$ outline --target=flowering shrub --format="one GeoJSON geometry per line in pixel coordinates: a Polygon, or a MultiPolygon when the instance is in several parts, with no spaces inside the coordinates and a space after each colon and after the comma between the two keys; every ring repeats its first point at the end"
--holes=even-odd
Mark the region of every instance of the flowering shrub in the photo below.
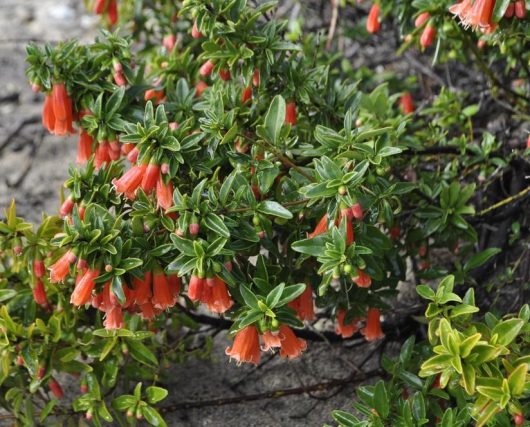
{"type": "MultiPolygon", "coordinates": [[[[55,136],[78,135],[77,166],[71,168],[58,216],[45,216],[38,229],[17,216],[14,201],[0,226],[2,361],[0,379],[4,405],[23,423],[80,412],[99,426],[103,421],[143,419],[153,425],[165,425],[155,405],[168,394],[159,386],[142,387],[142,381],[152,382],[161,367],[191,356],[207,357],[209,342],[190,351],[197,311],[229,319],[233,341],[225,353],[238,363],[259,364],[263,352],[278,351],[280,358],[299,358],[310,344],[297,332],[318,316],[330,319],[337,334],[345,339],[359,333],[368,341],[382,340],[390,326],[380,319],[391,309],[399,282],[407,278],[407,259],[420,280],[445,276],[448,262],[437,259],[438,251],[452,251],[455,276],[444,280],[436,293],[424,284],[417,291],[428,300],[429,343],[424,343],[418,359],[412,360],[413,340],[405,342],[399,364],[385,363],[384,368],[400,382],[361,388],[358,409],[372,420],[364,422],[338,411],[333,417],[344,425],[422,425],[438,416],[443,425],[464,425],[473,417],[481,426],[493,418],[522,417],[528,395],[528,307],[523,308],[518,316],[502,322],[492,315],[482,324],[473,324],[470,315],[476,311],[472,287],[461,300],[452,286],[474,283],[472,273],[501,252],[497,247],[477,251],[477,232],[471,223],[497,207],[475,212],[477,183],[498,172],[525,153],[523,146],[502,156],[502,143],[489,131],[472,129],[480,105],[466,105],[467,94],[444,89],[417,115],[410,86],[397,81],[375,82],[373,75],[359,82],[359,71],[346,67],[339,73],[337,57],[323,50],[312,33],[300,38],[281,20],[272,19],[275,2],[249,7],[245,1],[185,0],[182,4],[151,1],[135,4],[96,0],[93,9],[108,27],[123,22],[121,30],[103,30],[93,44],[82,45],[74,41],[45,46],[29,45],[27,74],[34,90],[44,94],[42,125],[55,136]],[[63,396],[59,373],[78,375],[81,393],[69,404],[58,403],[63,396]],[[396,397],[405,385],[417,391],[413,400],[396,397]],[[457,408],[447,410],[433,398],[457,400],[457,408]],[[37,405],[38,389],[50,390],[44,406],[37,405]],[[439,375],[436,393],[429,391],[439,375]],[[442,157],[428,158],[437,148],[442,157]]],[[[448,41],[456,52],[461,43],[480,55],[450,14],[456,14],[464,25],[484,30],[480,39],[501,47],[511,74],[529,55],[510,43],[510,36],[526,28],[518,1],[510,18],[510,2],[477,2],[471,5],[465,1],[449,8],[447,2],[375,3],[367,15],[366,28],[370,34],[381,30],[381,17],[396,13],[404,31],[416,15],[415,28],[405,39],[405,48],[419,36],[423,47],[448,41]]],[[[523,86],[506,90],[517,108],[528,103],[523,86]]]]}

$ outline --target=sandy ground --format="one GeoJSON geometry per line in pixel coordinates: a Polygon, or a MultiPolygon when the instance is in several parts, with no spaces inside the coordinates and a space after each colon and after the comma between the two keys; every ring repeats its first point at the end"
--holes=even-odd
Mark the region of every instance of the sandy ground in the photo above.
{"type": "MultiPolygon", "coordinates": [[[[31,221],[38,221],[42,212],[54,213],[58,210],[61,185],[75,156],[76,138],[61,138],[48,135],[39,123],[43,97],[32,93],[24,75],[25,44],[32,38],[40,43],[78,37],[89,39],[94,36],[97,20],[86,14],[81,1],[33,0],[0,0],[0,74],[3,83],[0,90],[0,209],[6,208],[12,198],[16,199],[20,215],[31,221]]],[[[206,400],[262,393],[278,389],[301,387],[348,376],[374,348],[367,345],[349,347],[341,344],[309,343],[309,348],[304,357],[293,362],[285,362],[276,357],[267,356],[259,367],[238,366],[230,362],[223,352],[229,343],[223,330],[214,340],[213,361],[194,360],[168,369],[162,379],[169,387],[170,393],[164,404],[175,404],[185,401],[206,400]]],[[[341,388],[310,394],[301,394],[285,397],[175,411],[164,415],[170,426],[317,426],[331,421],[330,413],[332,409],[350,409],[355,390],[355,384],[349,384],[341,388]]],[[[378,356],[369,356],[365,369],[373,369],[377,363],[378,356]]]]}

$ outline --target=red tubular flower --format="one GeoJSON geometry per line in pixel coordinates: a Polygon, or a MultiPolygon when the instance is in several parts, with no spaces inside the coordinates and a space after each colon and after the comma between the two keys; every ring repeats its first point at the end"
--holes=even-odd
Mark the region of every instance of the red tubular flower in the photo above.
{"type": "Polygon", "coordinates": [[[435,26],[434,28],[431,24],[427,24],[423,31],[421,36],[420,39],[420,45],[424,48],[426,48],[430,46],[433,42],[436,36],[437,31],[435,26]]]}
{"type": "Polygon", "coordinates": [[[408,92],[404,92],[406,93],[403,93],[400,99],[400,105],[401,109],[404,114],[410,114],[414,112],[415,110],[413,99],[410,93],[408,92]]]}
{"type": "Polygon", "coordinates": [[[176,274],[171,274],[167,276],[167,278],[169,285],[171,295],[175,297],[175,299],[178,299],[181,287],[181,282],[180,277],[176,274]]]}
{"type": "Polygon", "coordinates": [[[78,143],[76,163],[83,164],[87,162],[90,157],[92,153],[92,148],[93,140],[91,136],[86,132],[82,129],[80,129],[80,133],[78,143]]]}
{"type": "Polygon", "coordinates": [[[380,339],[384,337],[384,334],[381,328],[380,317],[380,310],[373,308],[368,309],[366,326],[360,331],[365,337],[366,341],[372,341],[380,339]]]}
{"type": "Polygon", "coordinates": [[[153,272],[153,294],[152,301],[154,308],[157,308],[161,310],[164,310],[175,305],[178,296],[172,294],[168,281],[166,276],[162,270],[158,270],[153,272]]]}
{"type": "Polygon", "coordinates": [[[219,72],[219,77],[224,81],[229,81],[231,78],[231,74],[229,70],[227,69],[221,69],[219,72]]]}
{"type": "Polygon", "coordinates": [[[140,314],[141,318],[145,320],[149,320],[153,318],[161,312],[159,309],[154,308],[152,302],[148,302],[139,306],[140,310],[140,314]]]}
{"type": "Polygon", "coordinates": [[[415,28],[418,28],[425,24],[428,20],[429,20],[430,16],[429,12],[423,12],[416,18],[415,23],[415,28]]]}
{"type": "Polygon", "coordinates": [[[107,0],[96,0],[95,4],[94,5],[94,13],[98,15],[103,14],[106,10],[106,6],[107,0]]]}
{"type": "Polygon", "coordinates": [[[282,344],[280,335],[279,331],[267,331],[261,336],[263,341],[263,345],[261,349],[263,351],[267,351],[271,350],[271,351],[275,348],[280,348],[282,344]]]}
{"type": "Polygon", "coordinates": [[[286,103],[286,107],[285,123],[289,124],[293,126],[297,124],[297,118],[296,103],[293,101],[286,103]]]}
{"type": "Polygon", "coordinates": [[[379,14],[380,16],[380,6],[376,3],[374,3],[370,9],[366,24],[366,28],[369,33],[373,34],[379,31],[380,27],[379,14]]]}
{"type": "Polygon", "coordinates": [[[209,76],[212,72],[215,65],[213,61],[209,60],[208,60],[200,67],[199,74],[204,77],[205,77],[209,76]]]}
{"type": "Polygon", "coordinates": [[[52,88],[52,105],[55,118],[54,135],[65,135],[74,132],[72,125],[73,118],[72,107],[72,101],[67,92],[64,83],[55,83],[52,88]]]}
{"type": "Polygon", "coordinates": [[[108,310],[105,315],[105,319],[103,323],[104,327],[108,330],[119,329],[123,328],[124,325],[122,308],[119,306],[115,306],[108,310]]]}
{"type": "Polygon", "coordinates": [[[156,187],[156,191],[157,207],[166,210],[170,208],[173,204],[173,191],[174,191],[172,182],[170,181],[166,184],[160,175],[156,187]]]}
{"type": "Polygon", "coordinates": [[[92,293],[95,287],[95,280],[99,275],[99,269],[87,269],[83,275],[80,281],[76,284],[73,292],[71,296],[70,303],[76,306],[81,306],[86,304],[90,302],[92,298],[92,293]]]}
{"type": "Polygon", "coordinates": [[[49,132],[53,133],[55,126],[55,115],[53,109],[53,101],[51,95],[46,95],[43,108],[42,119],[42,124],[49,132]]]}
{"type": "Polygon", "coordinates": [[[152,100],[154,103],[156,105],[163,101],[165,94],[164,90],[147,89],[144,95],[144,100],[147,101],[152,100]]]}
{"type": "Polygon", "coordinates": [[[137,162],[139,154],[139,151],[137,147],[133,147],[129,152],[127,155],[127,160],[133,164],[137,162]]]}
{"type": "Polygon", "coordinates": [[[208,307],[211,312],[218,313],[223,313],[231,308],[234,303],[228,292],[227,286],[225,282],[219,277],[214,277],[214,284],[211,288],[211,297],[208,303],[208,307]]]}
{"type": "Polygon", "coordinates": [[[135,165],[130,169],[119,179],[114,181],[114,185],[117,193],[128,193],[126,194],[134,193],[141,183],[147,167],[146,163],[141,165],[135,165]]]}
{"type": "Polygon", "coordinates": [[[293,331],[289,326],[285,325],[281,325],[280,328],[281,345],[280,354],[281,358],[295,358],[299,356],[307,347],[306,341],[296,336],[293,331]]]}
{"type": "Polygon", "coordinates": [[[494,29],[495,25],[492,21],[492,15],[495,4],[495,0],[465,0],[453,5],[449,9],[450,12],[458,16],[464,26],[470,26],[475,29],[480,28],[486,31],[494,29]]]}
{"type": "Polygon", "coordinates": [[[69,269],[71,264],[72,264],[76,261],[76,257],[72,251],[68,251],[50,267],[50,282],[53,283],[63,282],[66,277],[69,273],[69,269]]]}
{"type": "Polygon", "coordinates": [[[313,232],[312,233],[308,233],[307,238],[313,238],[319,235],[324,233],[328,231],[328,226],[327,221],[328,223],[327,213],[326,215],[325,213],[316,226],[313,232]]]}
{"type": "Polygon", "coordinates": [[[33,262],[33,274],[34,274],[36,278],[42,278],[45,274],[45,266],[43,260],[38,258],[35,258],[33,262]]]}
{"type": "Polygon", "coordinates": [[[64,217],[68,215],[72,212],[74,206],[74,202],[71,197],[69,197],[64,200],[59,210],[60,217],[64,217]]]}
{"type": "Polygon", "coordinates": [[[176,35],[172,34],[169,34],[163,37],[162,44],[167,51],[170,52],[172,51],[175,46],[176,42],[176,35]]]}
{"type": "Polygon", "coordinates": [[[142,180],[140,186],[146,194],[148,194],[155,189],[160,176],[160,166],[154,162],[150,162],[147,167],[142,180]]]}
{"type": "Polygon", "coordinates": [[[306,284],[306,288],[302,294],[292,301],[287,305],[295,310],[300,320],[305,321],[303,320],[311,321],[315,319],[314,305],[311,285],[306,284]]]}
{"type": "Polygon", "coordinates": [[[514,5],[514,10],[515,16],[519,19],[524,19],[526,15],[526,8],[525,1],[523,0],[517,0],[514,5]]]}
{"type": "Polygon", "coordinates": [[[193,25],[191,34],[194,39],[198,39],[203,37],[203,34],[199,31],[197,23],[197,20],[195,20],[193,25]]]}
{"type": "Polygon", "coordinates": [[[352,216],[357,220],[362,220],[364,215],[363,214],[362,206],[361,204],[357,202],[350,207],[351,213],[352,216]]]}
{"type": "Polygon", "coordinates": [[[260,349],[258,332],[255,326],[249,325],[236,334],[232,347],[226,347],[225,353],[238,362],[238,364],[243,362],[250,363],[257,365],[260,360],[260,349]]]}
{"type": "Polygon", "coordinates": [[[120,148],[123,155],[128,155],[135,147],[135,145],[131,143],[123,143],[120,148]]]}
{"type": "Polygon", "coordinates": [[[201,278],[196,275],[192,275],[188,286],[188,296],[192,301],[196,301],[200,300],[202,296],[205,283],[205,282],[204,278],[201,278]]]}
{"type": "Polygon", "coordinates": [[[510,2],[507,7],[504,16],[506,18],[512,18],[514,14],[515,10],[515,4],[512,2],[510,2]]]}
{"type": "Polygon", "coordinates": [[[32,293],[33,291],[33,296],[36,303],[42,306],[47,306],[48,304],[47,297],[44,285],[41,279],[37,279],[33,288],[32,293]]]}
{"type": "Polygon", "coordinates": [[[359,269],[357,271],[357,276],[352,280],[360,287],[367,288],[371,286],[372,281],[370,276],[366,274],[363,270],[359,269]]]}
{"type": "Polygon", "coordinates": [[[109,164],[111,160],[109,152],[109,145],[107,141],[102,141],[97,145],[95,153],[94,164],[94,165],[97,171],[98,170],[105,164],[109,164]]]}
{"type": "Polygon", "coordinates": [[[127,81],[124,76],[122,72],[115,72],[113,75],[114,81],[117,86],[125,86],[127,83],[127,81]]]}
{"type": "Polygon", "coordinates": [[[340,309],[337,314],[336,319],[337,321],[337,325],[335,330],[337,334],[342,336],[342,338],[348,338],[350,337],[359,330],[357,325],[360,319],[354,319],[351,323],[345,324],[344,322],[346,315],[346,310],[340,309]]]}
{"type": "Polygon", "coordinates": [[[64,396],[64,392],[60,384],[52,377],[51,377],[48,382],[48,386],[52,394],[58,399],[62,399],[64,396]]]}
{"type": "Polygon", "coordinates": [[[208,86],[204,81],[200,80],[199,80],[195,86],[196,93],[194,94],[198,97],[201,96],[201,95],[206,88],[208,88],[208,86]]]}
{"type": "Polygon", "coordinates": [[[115,0],[109,0],[107,11],[109,21],[111,25],[115,25],[116,24],[118,20],[118,16],[117,1],[115,0]]]}
{"type": "Polygon", "coordinates": [[[252,96],[252,88],[253,87],[249,86],[245,88],[244,88],[242,92],[241,101],[242,104],[244,104],[251,100],[252,96]]]}
{"type": "Polygon", "coordinates": [[[401,230],[399,226],[393,226],[390,230],[390,238],[393,240],[398,240],[400,236],[401,230]]]}
{"type": "Polygon", "coordinates": [[[120,304],[114,293],[111,289],[111,282],[109,281],[105,283],[102,293],[102,300],[100,305],[98,309],[104,312],[108,312],[115,307],[120,305],[120,304]]]}
{"type": "Polygon", "coordinates": [[[253,77],[252,82],[255,87],[259,87],[260,85],[260,73],[259,69],[255,69],[253,75],[253,77]]]}
{"type": "Polygon", "coordinates": [[[151,300],[152,294],[151,286],[152,278],[152,273],[149,271],[144,273],[144,275],[142,279],[134,277],[133,280],[133,286],[135,298],[135,302],[139,305],[145,304],[151,300]]]}

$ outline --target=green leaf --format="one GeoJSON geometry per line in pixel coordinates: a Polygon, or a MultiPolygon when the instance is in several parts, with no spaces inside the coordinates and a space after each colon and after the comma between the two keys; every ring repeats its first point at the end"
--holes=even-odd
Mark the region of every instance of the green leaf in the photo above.
{"type": "Polygon", "coordinates": [[[528,370],[528,363],[522,363],[514,369],[508,378],[508,383],[511,396],[517,397],[523,393],[525,385],[526,377],[528,370]]]}
{"type": "Polygon", "coordinates": [[[268,293],[270,294],[267,295],[265,304],[271,309],[275,307],[278,302],[279,302],[285,287],[285,283],[281,283],[281,284],[277,286],[268,293]]]}
{"type": "Polygon", "coordinates": [[[230,237],[230,232],[221,218],[217,215],[213,213],[208,213],[204,220],[204,224],[205,226],[219,235],[227,239],[230,237]]]}
{"type": "Polygon", "coordinates": [[[159,414],[157,410],[149,406],[143,406],[142,409],[142,413],[148,423],[154,426],[166,427],[167,425],[160,414],[159,414]]]}
{"type": "Polygon", "coordinates": [[[426,285],[419,285],[416,287],[416,291],[422,298],[434,301],[435,297],[435,293],[433,289],[430,286],[426,285]]]}
{"type": "Polygon", "coordinates": [[[274,201],[263,201],[257,206],[257,210],[262,213],[282,218],[289,219],[293,218],[293,214],[287,209],[278,203],[274,201]]]}
{"type": "Polygon", "coordinates": [[[462,378],[464,387],[468,395],[472,396],[475,392],[475,370],[472,365],[464,363],[462,366],[462,378]]]}
{"type": "Polygon", "coordinates": [[[309,239],[300,240],[292,243],[291,247],[294,251],[317,257],[322,255],[325,247],[325,244],[327,240],[327,236],[319,235],[319,236],[309,239]]]}
{"type": "Polygon", "coordinates": [[[258,309],[259,309],[258,299],[254,293],[244,284],[240,284],[240,287],[239,287],[241,295],[243,297],[245,304],[251,308],[258,309]]]}
{"type": "Polygon", "coordinates": [[[347,412],[340,410],[332,410],[332,416],[335,421],[339,423],[340,426],[347,427],[359,427],[364,425],[360,420],[353,415],[347,412]]]}
{"type": "Polygon", "coordinates": [[[293,300],[299,296],[305,291],[306,285],[302,283],[286,286],[283,291],[282,295],[278,302],[277,301],[276,307],[281,307],[293,300]]]}
{"type": "Polygon", "coordinates": [[[119,89],[115,90],[109,99],[106,104],[106,116],[105,118],[108,122],[116,112],[117,112],[121,105],[125,92],[125,87],[119,87],[119,89]]]}
{"type": "Polygon", "coordinates": [[[130,353],[132,357],[141,363],[152,366],[158,366],[158,361],[156,357],[144,344],[139,341],[131,339],[126,339],[127,344],[129,348],[130,353]]]}
{"type": "Polygon", "coordinates": [[[146,388],[145,392],[147,397],[147,401],[151,404],[154,404],[166,398],[168,394],[167,390],[163,388],[155,386],[151,386],[146,388]]]}
{"type": "Polygon", "coordinates": [[[379,415],[382,419],[386,419],[389,415],[390,407],[386,390],[385,384],[382,380],[378,381],[375,387],[373,400],[375,409],[379,415]]]}
{"type": "Polygon", "coordinates": [[[492,19],[494,23],[496,23],[500,21],[504,15],[509,5],[511,0],[496,0],[492,19]]]}
{"type": "Polygon", "coordinates": [[[273,100],[265,117],[264,124],[265,129],[271,143],[276,145],[280,136],[282,127],[285,121],[285,102],[284,98],[280,95],[276,95],[273,100]]]}
{"type": "Polygon", "coordinates": [[[463,270],[467,272],[480,266],[487,262],[491,258],[502,251],[498,248],[489,248],[471,257],[464,265],[463,270]]]}
{"type": "Polygon", "coordinates": [[[135,396],[131,395],[123,395],[116,397],[112,402],[112,407],[117,410],[120,411],[124,411],[135,406],[137,402],[137,400],[135,396]]]}
{"type": "Polygon", "coordinates": [[[498,338],[497,343],[505,346],[511,343],[517,336],[523,327],[525,322],[521,319],[514,318],[498,323],[492,331],[492,336],[498,333],[498,338]]]}

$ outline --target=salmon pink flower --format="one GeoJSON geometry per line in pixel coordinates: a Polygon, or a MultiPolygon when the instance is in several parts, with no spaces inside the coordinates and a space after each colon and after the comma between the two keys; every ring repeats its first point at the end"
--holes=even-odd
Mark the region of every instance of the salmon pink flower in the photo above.
{"type": "Polygon", "coordinates": [[[207,302],[209,310],[214,313],[223,313],[230,309],[234,303],[228,292],[227,286],[225,282],[219,277],[215,277],[213,286],[211,288],[211,299],[207,302]]]}
{"type": "Polygon", "coordinates": [[[374,3],[370,9],[366,24],[366,28],[369,33],[373,34],[378,32],[380,28],[380,23],[379,19],[380,11],[380,6],[376,3],[374,3]]]}
{"type": "Polygon", "coordinates": [[[429,20],[430,16],[429,12],[422,12],[415,20],[415,28],[418,28],[422,26],[429,20]]]}
{"type": "Polygon", "coordinates": [[[289,124],[293,126],[297,124],[297,118],[296,103],[293,101],[289,102],[287,102],[286,105],[285,123],[289,124]]]}
{"type": "Polygon", "coordinates": [[[357,276],[353,278],[354,283],[356,283],[359,287],[366,288],[370,287],[371,285],[371,277],[364,272],[363,270],[359,269],[357,271],[357,276]]]}
{"type": "Polygon", "coordinates": [[[352,216],[357,220],[362,220],[364,215],[363,214],[362,206],[359,202],[355,203],[350,207],[351,213],[352,216]]]}
{"type": "Polygon", "coordinates": [[[134,193],[141,183],[147,167],[146,163],[141,165],[136,165],[132,167],[120,178],[113,182],[117,193],[128,193],[126,194],[134,193]]]}
{"type": "Polygon", "coordinates": [[[87,269],[79,281],[75,286],[74,290],[71,296],[70,303],[76,306],[81,306],[86,304],[90,302],[92,298],[92,293],[95,287],[95,280],[99,275],[99,269],[87,269]]]}
{"type": "Polygon", "coordinates": [[[326,232],[327,232],[328,228],[328,222],[327,213],[326,215],[325,213],[316,226],[313,232],[312,233],[308,233],[307,238],[313,238],[317,236],[326,232]]]}
{"type": "Polygon", "coordinates": [[[408,92],[404,92],[406,93],[403,93],[400,99],[400,105],[401,109],[404,114],[409,114],[413,113],[415,109],[413,99],[410,93],[408,92]]]}
{"type": "Polygon", "coordinates": [[[307,347],[306,341],[296,336],[293,331],[289,326],[285,325],[281,325],[280,328],[281,345],[280,352],[280,356],[283,358],[288,358],[292,359],[298,357],[307,347]]]}
{"type": "Polygon", "coordinates": [[[146,303],[151,300],[152,296],[151,281],[152,283],[152,273],[149,271],[145,272],[143,278],[134,277],[132,281],[135,299],[136,304],[141,305],[146,303]]]}
{"type": "Polygon", "coordinates": [[[60,208],[59,213],[61,217],[64,217],[68,215],[72,212],[74,205],[75,204],[71,197],[69,197],[65,199],[60,208]]]}
{"type": "Polygon", "coordinates": [[[252,82],[255,87],[259,87],[260,85],[260,73],[259,69],[255,69],[253,75],[252,82]]]}
{"type": "Polygon", "coordinates": [[[36,257],[33,261],[33,274],[34,274],[36,278],[42,278],[45,274],[45,266],[43,260],[36,257]]]}
{"type": "Polygon", "coordinates": [[[337,334],[342,336],[342,338],[348,338],[350,337],[359,330],[358,326],[359,318],[354,319],[349,323],[345,325],[346,310],[340,309],[337,314],[336,317],[337,322],[336,331],[337,334]]]}
{"type": "Polygon", "coordinates": [[[86,163],[92,154],[92,148],[93,140],[91,136],[84,130],[80,128],[80,133],[78,143],[76,163],[81,164],[86,163]]]}
{"type": "Polygon", "coordinates": [[[372,341],[380,339],[384,337],[384,334],[381,328],[380,317],[380,310],[373,308],[368,309],[366,325],[361,331],[367,341],[372,341]]]}
{"type": "Polygon", "coordinates": [[[493,10],[495,5],[495,0],[464,0],[449,7],[449,11],[458,17],[464,26],[470,26],[475,29],[480,28],[485,31],[495,28],[495,24],[492,21],[493,10]]]}
{"type": "Polygon", "coordinates": [[[204,77],[205,77],[209,76],[212,72],[215,65],[213,61],[209,60],[207,60],[200,68],[199,70],[199,74],[204,77]]]}
{"type": "Polygon", "coordinates": [[[255,326],[249,325],[236,334],[232,347],[226,347],[225,353],[238,362],[238,364],[243,362],[250,363],[257,365],[260,360],[260,349],[258,332],[255,326]]]}
{"type": "Polygon", "coordinates": [[[101,141],[97,146],[95,152],[94,165],[97,171],[105,164],[109,164],[111,160],[109,152],[109,145],[107,141],[101,141]]]}
{"type": "Polygon", "coordinates": [[[171,295],[175,297],[175,299],[178,299],[181,287],[181,282],[180,277],[176,274],[171,274],[167,276],[168,281],[171,295]]]}
{"type": "Polygon", "coordinates": [[[41,279],[36,279],[35,284],[32,291],[35,302],[43,307],[48,305],[47,297],[44,285],[41,279]]]}
{"type": "Polygon", "coordinates": [[[53,283],[63,282],[66,277],[69,273],[70,265],[76,261],[76,256],[70,249],[50,267],[50,282],[53,283]]]}
{"type": "Polygon", "coordinates": [[[205,285],[205,281],[204,278],[201,278],[196,275],[192,275],[188,286],[188,297],[193,301],[197,301],[201,299],[205,285]]]}
{"type": "Polygon", "coordinates": [[[173,204],[173,191],[174,191],[172,182],[170,180],[166,185],[161,175],[157,181],[156,190],[157,207],[166,210],[170,208],[173,204]]]}
{"type": "Polygon", "coordinates": [[[209,88],[208,87],[207,83],[201,80],[200,80],[196,83],[195,88],[196,92],[195,94],[197,97],[201,96],[201,95],[205,89],[209,88]]]}
{"type": "Polygon", "coordinates": [[[242,92],[241,101],[242,104],[244,104],[251,100],[252,96],[252,88],[253,87],[249,86],[245,88],[244,88],[242,92]]]}
{"type": "Polygon", "coordinates": [[[169,34],[163,37],[162,43],[163,47],[169,52],[171,52],[175,46],[176,42],[177,39],[175,34],[169,34]]]}
{"type": "Polygon", "coordinates": [[[137,162],[139,154],[139,151],[137,147],[133,147],[127,154],[127,160],[133,164],[137,162]]]}
{"type": "Polygon", "coordinates": [[[55,126],[55,115],[53,109],[53,101],[51,95],[46,95],[43,108],[42,119],[42,124],[49,132],[53,133],[55,126]]]}
{"type": "Polygon", "coordinates": [[[229,70],[227,69],[221,69],[219,72],[219,77],[224,81],[229,81],[231,78],[231,74],[229,70]]]}
{"type": "Polygon", "coordinates": [[[124,327],[122,307],[118,306],[115,306],[106,312],[105,317],[103,324],[106,330],[120,329],[124,327]]]}
{"type": "Polygon", "coordinates": [[[191,34],[194,39],[198,39],[203,37],[203,34],[199,31],[198,27],[197,20],[195,20],[193,25],[191,34]]]}
{"type": "Polygon", "coordinates": [[[48,386],[52,394],[58,399],[62,399],[64,396],[64,392],[60,384],[52,377],[51,377],[48,382],[48,386]]]}
{"type": "Polygon", "coordinates": [[[292,301],[287,305],[295,310],[300,320],[305,321],[311,321],[315,319],[314,305],[312,292],[312,288],[310,284],[306,284],[306,288],[302,294],[292,301]]]}
{"type": "Polygon", "coordinates": [[[66,90],[64,83],[55,83],[52,88],[52,106],[55,119],[54,130],[54,135],[66,135],[74,132],[72,127],[73,117],[73,112],[72,101],[66,90]]]}
{"type": "Polygon", "coordinates": [[[266,331],[261,337],[263,341],[263,345],[261,349],[263,351],[267,351],[271,350],[271,351],[275,348],[280,348],[281,346],[281,339],[280,332],[278,331],[266,331]]]}
{"type": "Polygon", "coordinates": [[[162,270],[155,270],[153,273],[153,296],[151,300],[155,309],[156,308],[164,310],[175,305],[177,299],[177,295],[172,294],[168,281],[166,276],[162,270]]]}
{"type": "Polygon", "coordinates": [[[114,72],[113,77],[114,81],[117,86],[125,86],[127,83],[127,81],[124,76],[122,72],[114,72]]]}
{"type": "Polygon", "coordinates": [[[147,89],[144,95],[144,100],[148,101],[151,100],[153,101],[155,105],[157,105],[162,102],[165,96],[165,94],[164,90],[147,89]]]}
{"type": "Polygon", "coordinates": [[[526,15],[526,7],[525,0],[517,0],[514,5],[514,12],[515,16],[519,19],[524,19],[526,15]]]}
{"type": "Polygon", "coordinates": [[[143,176],[140,186],[146,194],[148,194],[155,189],[158,180],[160,176],[160,166],[153,162],[150,162],[147,166],[146,170],[143,176]]]}
{"type": "Polygon", "coordinates": [[[426,48],[430,46],[433,42],[436,36],[436,31],[437,33],[436,27],[432,26],[431,24],[427,24],[423,31],[421,36],[420,39],[420,45],[424,48],[426,48]]]}

